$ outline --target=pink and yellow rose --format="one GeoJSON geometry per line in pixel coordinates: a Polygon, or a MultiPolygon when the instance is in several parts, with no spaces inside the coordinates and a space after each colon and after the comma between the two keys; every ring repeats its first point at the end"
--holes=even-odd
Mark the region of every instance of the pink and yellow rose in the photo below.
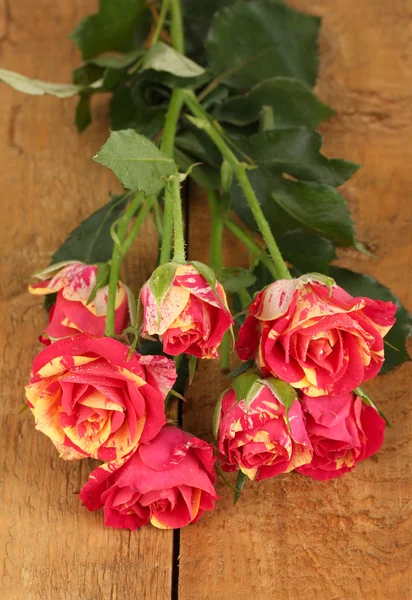
{"type": "Polygon", "coordinates": [[[396,307],[393,303],[361,297],[354,298],[334,283],[330,286],[307,276],[298,279],[277,281],[258,293],[249,310],[249,314],[239,332],[236,348],[241,360],[247,360],[253,356],[264,374],[273,374],[311,396],[338,394],[353,390],[363,382],[376,376],[384,361],[383,339],[393,324],[396,307]]]}
{"type": "Polygon", "coordinates": [[[173,426],[165,426],[153,440],[147,444],[140,444],[135,452],[121,460],[104,464],[92,472],[87,483],[80,492],[80,498],[84,505],[91,511],[97,510],[103,506],[105,524],[114,528],[137,529],[149,523],[160,528],[179,528],[197,521],[205,511],[212,510],[218,497],[214,488],[215,479],[213,450],[211,445],[173,426]]]}
{"type": "Polygon", "coordinates": [[[141,302],[143,309],[142,335],[147,336],[159,335],[162,341],[164,352],[175,357],[184,352],[200,358],[218,358],[217,350],[225,333],[234,323],[227,306],[225,293],[221,284],[216,282],[215,291],[202,273],[190,264],[175,264],[171,263],[156,270],[149,281],[143,286],[141,294],[141,302]],[[170,271],[172,275],[165,285],[162,281],[169,276],[170,271]]]}
{"type": "Polygon", "coordinates": [[[226,471],[240,470],[251,479],[261,480],[291,471],[296,468],[311,461],[312,455],[312,448],[305,429],[305,423],[300,404],[295,391],[283,382],[277,381],[273,378],[263,379],[256,378],[243,399],[238,399],[235,390],[231,389],[223,396],[219,415],[218,446],[222,469],[226,471]],[[288,394],[290,407],[288,411],[278,398],[279,391],[288,394]]]}
{"type": "Polygon", "coordinates": [[[306,420],[306,429],[313,448],[313,458],[311,462],[298,468],[297,472],[317,480],[325,480],[335,478],[353,470],[358,462],[375,454],[382,446],[384,438],[385,421],[374,408],[363,403],[360,397],[353,393],[347,393],[331,397],[325,396],[314,398],[307,396],[302,397],[302,406],[306,420]]]}
{"type": "Polygon", "coordinates": [[[35,418],[35,427],[49,436],[63,458],[68,460],[90,457],[106,461],[120,458],[132,451],[138,443],[151,441],[165,424],[164,399],[176,380],[176,373],[173,361],[161,356],[141,356],[135,352],[128,361],[129,349],[118,341],[108,338],[95,338],[83,333],[71,338],[66,338],[53,343],[41,351],[34,360],[30,382],[26,387],[27,402],[35,418]]]}
{"type": "MultiPolygon", "coordinates": [[[[46,335],[53,340],[71,336],[77,333],[88,333],[97,337],[103,337],[106,321],[108,289],[107,285],[98,290],[94,299],[89,303],[89,299],[95,286],[98,267],[94,265],[89,265],[79,262],[71,262],[54,265],[54,270],[47,269],[38,277],[51,277],[29,286],[30,293],[37,295],[45,295],[57,293],[56,301],[49,314],[49,323],[45,331],[46,335]]],[[[119,282],[116,298],[115,309],[115,333],[119,335],[128,325],[130,320],[129,311],[129,301],[127,289],[123,283],[119,282]]]]}

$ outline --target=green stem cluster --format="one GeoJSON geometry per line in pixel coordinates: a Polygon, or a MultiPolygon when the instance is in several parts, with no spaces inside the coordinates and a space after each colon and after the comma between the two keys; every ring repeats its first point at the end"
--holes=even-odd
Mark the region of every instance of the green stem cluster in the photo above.
{"type": "MultiPolygon", "coordinates": [[[[174,142],[181,109],[183,105],[184,95],[182,90],[176,88],[172,94],[166,117],[160,148],[163,153],[167,156],[173,158],[174,142]]],[[[173,210],[171,198],[166,187],[164,202],[164,208],[163,229],[161,250],[160,257],[160,265],[164,264],[169,261],[171,252],[172,242],[173,220],[172,216],[173,210]]]]}
{"type": "Polygon", "coordinates": [[[128,227],[143,199],[143,192],[139,191],[135,195],[127,207],[125,212],[118,225],[117,234],[117,239],[114,245],[111,262],[110,271],[106,319],[105,335],[112,338],[115,334],[115,308],[117,289],[121,262],[124,254],[123,245],[128,227]]]}
{"type": "MultiPolygon", "coordinates": [[[[168,157],[173,158],[174,146],[175,137],[180,114],[184,101],[184,94],[183,90],[176,88],[172,94],[168,110],[166,116],[165,123],[160,146],[161,151],[168,157]]],[[[169,186],[167,186],[164,199],[164,219],[162,241],[160,257],[160,264],[164,264],[169,261],[170,257],[172,242],[172,235],[173,227],[178,236],[183,235],[183,228],[180,232],[176,232],[176,225],[173,224],[173,210],[172,199],[169,186]]],[[[179,0],[168,0],[170,2],[171,22],[171,34],[173,47],[180,53],[184,54],[184,38],[182,14],[179,0]]]]}
{"type": "Polygon", "coordinates": [[[206,111],[201,107],[191,90],[185,90],[185,103],[196,118],[201,120],[201,125],[219,150],[223,157],[230,164],[244,194],[265,242],[277,271],[277,278],[282,279],[290,279],[291,276],[285,262],[282,257],[276,242],[251,185],[247,173],[248,165],[241,163],[232,151],[222,135],[218,124],[213,122],[206,111]]]}

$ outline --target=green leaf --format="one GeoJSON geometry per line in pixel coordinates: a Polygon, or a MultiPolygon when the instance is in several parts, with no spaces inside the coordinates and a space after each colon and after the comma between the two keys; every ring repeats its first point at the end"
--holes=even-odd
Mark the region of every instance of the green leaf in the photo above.
{"type": "Polygon", "coordinates": [[[341,246],[349,246],[354,244],[354,233],[353,224],[345,198],[335,189],[327,185],[316,183],[293,182],[280,177],[272,180],[272,199],[290,216],[308,230],[322,235],[341,246]]]}
{"type": "Polygon", "coordinates": [[[135,62],[140,58],[144,56],[145,52],[144,48],[137,48],[125,53],[106,53],[100,56],[89,59],[88,63],[101,67],[105,68],[120,69],[124,69],[135,62]]]}
{"type": "Polygon", "coordinates": [[[112,130],[133,129],[138,133],[147,137],[151,138],[159,132],[163,128],[166,112],[165,108],[140,106],[138,108],[134,103],[132,97],[132,90],[128,87],[118,87],[113,94],[110,106],[110,114],[112,130]]]}
{"type": "Polygon", "coordinates": [[[205,164],[220,169],[222,162],[221,154],[205,132],[189,125],[189,127],[179,132],[176,136],[175,143],[178,148],[189,154],[198,161],[200,161],[205,164]]]}
{"type": "Polygon", "coordinates": [[[219,280],[226,292],[233,293],[241,291],[249,287],[255,283],[256,277],[247,269],[240,267],[234,267],[230,268],[222,268],[219,273],[219,280]]]}
{"type": "Polygon", "coordinates": [[[105,70],[92,64],[84,64],[77,68],[73,71],[72,78],[73,84],[84,87],[88,87],[102,78],[104,71],[105,70]]]}
{"type": "Polygon", "coordinates": [[[102,91],[110,91],[117,87],[124,81],[125,77],[125,73],[117,69],[108,68],[105,69],[102,83],[102,91]]]}
{"type": "Polygon", "coordinates": [[[188,265],[190,264],[204,277],[210,286],[216,297],[217,297],[221,303],[223,301],[217,293],[216,288],[216,281],[217,281],[215,272],[209,267],[203,263],[198,261],[189,261],[188,265]]]}
{"type": "Polygon", "coordinates": [[[296,390],[291,386],[287,383],[281,380],[274,377],[269,377],[264,380],[266,385],[270,388],[280,403],[284,406],[288,423],[289,425],[289,419],[288,414],[290,409],[293,404],[298,398],[296,390]]]}
{"type": "Polygon", "coordinates": [[[320,134],[304,127],[297,128],[287,128],[279,130],[263,131],[247,138],[238,140],[238,145],[255,161],[263,167],[273,167],[279,174],[286,173],[298,179],[309,181],[315,181],[335,187],[342,185],[348,179],[359,169],[359,165],[342,159],[330,159],[319,153],[323,139],[320,134]]]}
{"type": "Polygon", "coordinates": [[[259,375],[254,373],[246,372],[235,378],[231,384],[236,396],[236,402],[244,401],[248,410],[251,403],[256,397],[261,390],[265,380],[260,379],[259,375]]]}
{"type": "MultiPolygon", "coordinates": [[[[7,84],[16,90],[31,95],[43,95],[47,94],[61,98],[67,98],[76,95],[85,88],[81,86],[73,84],[65,84],[45,82],[37,79],[31,79],[17,73],[4,69],[0,69],[0,80],[7,84]]],[[[98,87],[101,82],[96,82],[90,86],[93,87],[98,87]]]]}
{"type": "Polygon", "coordinates": [[[219,8],[232,4],[237,0],[182,0],[182,9],[184,20],[184,25],[185,43],[187,54],[204,64],[206,63],[205,51],[204,46],[207,34],[210,28],[214,15],[219,8]]]}
{"type": "Polygon", "coordinates": [[[243,471],[238,471],[238,472],[235,485],[236,490],[234,494],[234,504],[236,504],[239,499],[241,495],[242,490],[247,479],[247,475],[242,472],[243,471]]]}
{"type": "Polygon", "coordinates": [[[217,118],[222,121],[242,126],[258,121],[263,106],[272,107],[275,121],[275,128],[294,126],[305,126],[316,129],[320,122],[335,114],[332,108],[324,104],[313,94],[309,88],[298,80],[286,77],[274,77],[262,82],[251,89],[249,93],[242,96],[233,96],[220,105],[217,112],[217,118]]]}
{"type": "Polygon", "coordinates": [[[372,277],[354,272],[347,269],[336,267],[331,267],[330,274],[335,280],[338,285],[342,287],[349,293],[354,296],[365,296],[377,300],[390,301],[395,303],[397,307],[396,318],[395,324],[384,338],[385,348],[385,361],[379,374],[386,373],[406,361],[410,360],[405,344],[406,340],[412,331],[412,317],[403,306],[397,296],[388,288],[372,277]]]}
{"type": "Polygon", "coordinates": [[[216,15],[208,36],[207,47],[210,68],[217,75],[227,74],[224,80],[230,86],[242,89],[251,87],[266,79],[276,76],[292,77],[313,87],[316,80],[318,67],[317,41],[320,19],[294,10],[281,2],[273,0],[254,0],[250,2],[239,0],[235,4],[220,11],[216,15]]]}
{"type": "Polygon", "coordinates": [[[189,371],[189,385],[191,385],[193,381],[197,366],[198,360],[196,356],[190,355],[188,360],[189,366],[188,365],[189,371]]]}
{"type": "Polygon", "coordinates": [[[149,23],[146,14],[145,0],[99,0],[99,13],[85,17],[69,36],[79,49],[84,59],[89,59],[107,51],[130,51],[132,44],[143,40],[148,30],[149,23]]]}
{"type": "MultiPolygon", "coordinates": [[[[354,244],[354,232],[353,225],[345,198],[335,188],[317,183],[299,182],[288,180],[265,168],[265,177],[257,170],[249,172],[248,176],[267,219],[275,236],[280,236],[288,230],[293,230],[302,228],[309,233],[321,235],[339,246],[349,246],[354,244]]],[[[232,201],[234,210],[251,229],[257,231],[257,227],[247,203],[239,187],[235,183],[232,187],[232,201]]]]}
{"type": "Polygon", "coordinates": [[[94,287],[91,292],[87,302],[88,305],[96,298],[97,291],[105,286],[109,283],[110,271],[110,265],[106,262],[104,263],[98,263],[98,267],[96,277],[96,282],[94,287]]]}
{"type": "Polygon", "coordinates": [[[197,77],[205,73],[205,69],[171,47],[162,42],[158,42],[148,51],[143,60],[142,71],[149,69],[169,73],[177,77],[186,78],[190,78],[197,77]]]}
{"type": "MultiPolygon", "coordinates": [[[[196,166],[191,170],[190,175],[191,179],[200,186],[207,189],[218,189],[220,186],[220,180],[219,171],[218,171],[211,167],[206,165],[199,165],[201,166],[196,166]]],[[[175,146],[174,151],[174,157],[180,171],[187,171],[196,159],[183,152],[175,146]]]]}
{"type": "Polygon", "coordinates": [[[337,258],[334,246],[330,241],[325,238],[318,235],[308,233],[300,229],[289,231],[277,238],[278,244],[283,257],[302,273],[314,271],[318,271],[327,274],[329,269],[329,263],[333,260],[337,258]]]}
{"type": "Polygon", "coordinates": [[[111,132],[110,136],[98,154],[93,158],[99,163],[109,168],[114,172],[125,187],[129,189],[138,189],[143,191],[147,194],[158,194],[165,184],[164,178],[171,175],[177,171],[175,162],[161,153],[159,149],[148,139],[131,129],[111,132]]]}
{"type": "Polygon", "coordinates": [[[130,195],[125,193],[124,195],[115,197],[107,204],[95,212],[86,219],[75,229],[71,232],[65,241],[51,258],[51,264],[69,260],[78,260],[90,264],[101,263],[105,262],[111,258],[113,247],[113,241],[110,234],[111,225],[122,216],[126,205],[130,195]]]}
{"type": "Polygon", "coordinates": [[[80,94],[78,102],[76,108],[75,119],[75,123],[78,131],[81,132],[87,128],[91,121],[90,100],[90,94],[80,94]]]}
{"type": "Polygon", "coordinates": [[[226,375],[225,374],[225,379],[237,377],[239,375],[246,372],[248,369],[254,365],[254,361],[250,358],[247,362],[243,362],[236,368],[231,371],[226,375]]]}
{"type": "Polygon", "coordinates": [[[359,387],[354,390],[355,394],[360,397],[365,404],[374,408],[379,415],[385,420],[386,425],[390,428],[392,428],[392,426],[388,419],[387,419],[385,415],[375,404],[366,392],[363,391],[361,387],[359,387]]]}
{"type": "Polygon", "coordinates": [[[178,264],[173,262],[169,262],[156,268],[149,281],[149,286],[156,300],[159,312],[159,321],[161,317],[160,311],[162,303],[164,299],[171,287],[173,282],[178,264]]]}

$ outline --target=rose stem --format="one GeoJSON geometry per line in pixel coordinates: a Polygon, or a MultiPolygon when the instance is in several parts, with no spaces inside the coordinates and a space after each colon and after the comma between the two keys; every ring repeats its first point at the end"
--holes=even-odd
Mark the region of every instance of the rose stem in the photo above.
{"type": "Polygon", "coordinates": [[[251,253],[257,257],[259,261],[263,263],[264,265],[276,280],[278,276],[277,270],[272,260],[261,247],[251,239],[247,233],[227,215],[224,219],[224,226],[230,231],[249,249],[251,253]]]}
{"type": "MultiPolygon", "coordinates": [[[[174,142],[181,109],[184,101],[184,94],[182,89],[175,88],[172,94],[167,113],[160,146],[160,150],[168,157],[173,158],[174,142]]],[[[170,188],[168,185],[165,190],[164,201],[164,208],[163,231],[161,250],[159,263],[163,264],[169,261],[170,257],[172,241],[173,220],[172,215],[173,211],[172,204],[172,200],[170,196],[170,188]]],[[[170,0],[170,8],[172,20],[171,25],[171,34],[173,47],[179,52],[183,54],[184,50],[183,24],[179,0],[170,0]]]]}
{"type": "Polygon", "coordinates": [[[170,177],[170,179],[167,185],[166,194],[170,197],[172,205],[173,211],[174,249],[173,260],[180,262],[185,262],[185,244],[183,227],[182,206],[180,191],[180,183],[178,174],[170,177]]]}
{"type": "MultiPolygon", "coordinates": [[[[222,243],[224,223],[223,218],[220,201],[217,191],[209,189],[208,192],[208,198],[211,216],[212,220],[211,227],[210,254],[210,264],[212,268],[218,276],[223,265],[222,252],[222,243]]],[[[222,340],[219,350],[220,359],[222,372],[230,372],[230,343],[228,331],[226,332],[222,340]]]]}
{"type": "Polygon", "coordinates": [[[158,20],[156,26],[155,30],[151,39],[150,46],[154,46],[158,41],[166,18],[169,7],[169,0],[163,0],[158,20]]]}
{"type": "Polygon", "coordinates": [[[114,243],[110,268],[109,284],[107,306],[106,320],[105,335],[109,337],[113,337],[115,333],[114,321],[115,311],[115,303],[121,262],[123,255],[122,247],[128,226],[135,214],[143,198],[143,192],[138,191],[133,198],[127,207],[123,216],[119,221],[118,232],[117,230],[118,243],[114,243]]]}
{"type": "Polygon", "coordinates": [[[235,175],[246,198],[270,254],[277,269],[278,278],[290,280],[291,276],[285,262],[282,257],[276,242],[251,185],[246,172],[246,166],[242,164],[231,150],[219,131],[220,126],[212,121],[208,114],[201,106],[198,102],[192,90],[184,90],[185,102],[195,117],[202,120],[201,126],[215,144],[223,156],[231,166],[235,175]]]}

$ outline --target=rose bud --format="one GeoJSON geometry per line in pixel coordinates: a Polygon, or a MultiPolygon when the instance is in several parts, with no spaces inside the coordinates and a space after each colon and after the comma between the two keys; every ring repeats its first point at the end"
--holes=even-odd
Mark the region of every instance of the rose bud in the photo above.
{"type": "Polygon", "coordinates": [[[354,298],[328,278],[323,278],[331,284],[316,279],[317,274],[292,280],[279,280],[258,293],[249,310],[249,314],[239,332],[236,348],[241,360],[247,360],[253,356],[264,374],[273,374],[311,396],[338,394],[355,389],[363,382],[376,376],[384,361],[383,338],[394,323],[395,304],[362,297],[354,298]]]}
{"type": "Polygon", "coordinates": [[[371,456],[377,452],[383,444],[384,438],[385,420],[378,413],[376,409],[363,403],[361,398],[352,393],[347,393],[332,397],[326,396],[314,398],[303,396],[302,401],[302,406],[306,419],[306,427],[314,452],[312,462],[297,469],[298,472],[317,480],[325,480],[335,478],[353,470],[358,462],[371,456]]]}
{"type": "MultiPolygon", "coordinates": [[[[49,318],[49,323],[45,331],[46,335],[53,340],[71,336],[77,333],[88,333],[97,337],[103,337],[105,329],[107,308],[108,286],[106,285],[98,289],[93,300],[89,301],[96,282],[98,269],[98,265],[87,265],[80,262],[69,262],[55,265],[36,275],[41,278],[51,276],[50,278],[29,286],[29,292],[38,295],[45,295],[57,293],[56,301],[50,311],[49,318]]],[[[128,325],[130,320],[128,291],[125,285],[119,281],[116,297],[115,310],[115,333],[120,334],[128,325]]]]}
{"type": "Polygon", "coordinates": [[[131,456],[116,462],[104,464],[93,471],[79,496],[84,505],[92,512],[104,506],[104,524],[112,527],[134,530],[149,523],[160,528],[179,528],[197,521],[205,511],[213,509],[214,502],[218,497],[214,488],[215,479],[213,451],[211,445],[173,426],[165,426],[155,438],[147,444],[141,444],[131,456]]]}
{"type": "Polygon", "coordinates": [[[225,393],[215,412],[215,433],[218,426],[218,448],[223,470],[227,471],[240,470],[251,479],[261,480],[291,471],[297,467],[310,462],[312,457],[312,448],[305,429],[305,424],[300,404],[295,390],[287,384],[273,378],[261,379],[255,374],[244,374],[234,380],[233,388],[225,393]]]}
{"type": "Polygon", "coordinates": [[[191,264],[169,263],[158,268],[142,288],[141,295],[141,302],[143,309],[142,336],[160,335],[164,352],[175,357],[184,352],[199,358],[218,358],[217,350],[225,333],[234,323],[229,311],[224,290],[221,284],[215,280],[213,272],[204,265],[195,262],[191,264]]]}
{"type": "Polygon", "coordinates": [[[165,357],[155,356],[141,356],[135,352],[128,361],[129,348],[112,338],[94,338],[84,333],[52,343],[41,351],[34,360],[30,382],[25,388],[28,404],[34,415],[36,428],[49,436],[59,451],[61,457],[68,460],[91,457],[106,461],[119,458],[130,452],[140,442],[146,442],[155,437],[165,423],[164,398],[175,382],[176,374],[174,363],[165,357]]]}

